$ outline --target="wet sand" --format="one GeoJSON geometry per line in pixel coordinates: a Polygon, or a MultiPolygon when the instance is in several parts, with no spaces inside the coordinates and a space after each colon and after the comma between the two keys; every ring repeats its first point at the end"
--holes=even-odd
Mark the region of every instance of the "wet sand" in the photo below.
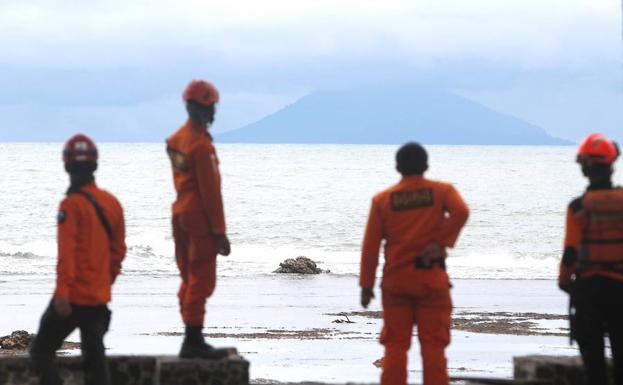
{"type": "MultiPolygon", "coordinates": [[[[251,361],[251,378],[288,382],[313,381],[335,383],[357,382],[376,383],[381,370],[373,364],[382,356],[383,350],[377,340],[382,324],[379,301],[375,300],[367,312],[359,306],[357,278],[353,276],[322,275],[301,277],[266,274],[258,276],[225,278],[220,280],[216,291],[207,308],[205,334],[210,343],[216,346],[236,346],[242,355],[251,361]]],[[[453,341],[447,351],[450,375],[511,378],[512,374],[512,356],[526,354],[577,354],[577,350],[568,346],[565,330],[566,297],[557,289],[554,281],[455,280],[453,292],[454,309],[453,341]]],[[[168,275],[146,277],[129,275],[121,277],[114,290],[112,325],[106,339],[109,354],[178,354],[184,328],[178,314],[176,292],[179,281],[177,277],[168,275]]],[[[35,333],[39,318],[48,302],[53,283],[40,277],[0,277],[0,308],[13,316],[0,318],[0,336],[20,328],[35,333]]],[[[416,343],[412,347],[409,360],[410,382],[421,382],[419,349],[416,343]]],[[[80,337],[75,332],[67,339],[78,343],[80,337]]]]}
{"type": "MultiPolygon", "coordinates": [[[[499,312],[486,313],[482,312],[461,312],[452,316],[452,330],[479,333],[503,335],[534,336],[559,336],[564,337],[568,335],[568,327],[561,327],[553,330],[540,327],[538,321],[547,320],[558,320],[567,321],[568,317],[564,315],[533,313],[521,313],[499,312]]],[[[339,339],[343,340],[370,339],[370,333],[352,332],[347,332],[332,328],[317,328],[301,330],[271,329],[265,330],[261,328],[256,332],[240,333],[223,331],[219,332],[212,332],[210,327],[204,335],[207,339],[228,338],[242,340],[266,339],[271,340],[320,340],[339,339]]],[[[382,319],[382,311],[361,311],[359,312],[347,312],[328,314],[326,315],[338,317],[331,323],[342,324],[355,324],[366,319],[382,319]]],[[[159,332],[152,335],[161,336],[183,336],[183,332],[159,332]]],[[[414,330],[414,334],[416,337],[418,331],[414,330]]]]}
{"type": "MultiPolygon", "coordinates": [[[[568,336],[568,327],[561,327],[554,329],[544,328],[540,326],[539,321],[549,321],[551,320],[568,322],[568,315],[540,313],[486,312],[477,312],[461,311],[452,315],[452,330],[463,331],[478,333],[512,335],[535,336],[568,336]]],[[[354,312],[348,312],[329,314],[330,315],[344,318],[338,318],[332,322],[341,323],[355,323],[352,319],[359,317],[374,319],[382,319],[383,315],[381,311],[356,311],[354,312]]]]}

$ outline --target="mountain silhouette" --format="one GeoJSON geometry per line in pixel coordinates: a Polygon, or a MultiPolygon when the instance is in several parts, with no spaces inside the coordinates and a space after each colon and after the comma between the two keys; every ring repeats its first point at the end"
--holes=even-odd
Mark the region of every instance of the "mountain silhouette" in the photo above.
{"type": "Polygon", "coordinates": [[[473,101],[446,91],[427,88],[410,87],[406,88],[322,90],[310,93],[294,103],[256,122],[235,130],[216,135],[218,142],[241,143],[396,144],[411,141],[417,141],[426,144],[518,145],[563,145],[571,142],[548,135],[544,129],[509,115],[497,112],[473,101]]]}

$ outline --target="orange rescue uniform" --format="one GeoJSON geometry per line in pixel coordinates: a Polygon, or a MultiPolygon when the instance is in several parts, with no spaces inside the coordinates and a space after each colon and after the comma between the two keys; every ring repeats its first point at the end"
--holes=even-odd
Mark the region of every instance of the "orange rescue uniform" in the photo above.
{"type": "Polygon", "coordinates": [[[101,207],[105,216],[109,223],[112,231],[112,240],[108,235],[97,214],[95,207],[85,196],[75,193],[71,193],[61,202],[58,217],[58,256],[56,289],[54,295],[54,299],[67,298],[71,304],[91,306],[107,304],[111,299],[111,286],[121,269],[121,264],[125,256],[126,249],[125,238],[125,227],[122,207],[116,198],[109,192],[99,189],[94,182],[81,187],[81,190],[92,195],[101,207]]]}
{"type": "Polygon", "coordinates": [[[468,217],[469,210],[457,191],[449,184],[428,180],[421,176],[406,176],[397,184],[373,197],[362,249],[360,280],[361,288],[373,288],[381,243],[384,239],[385,262],[381,287],[382,293],[384,326],[379,340],[385,347],[381,385],[405,385],[407,381],[407,353],[410,347],[413,325],[417,324],[423,362],[424,385],[448,385],[448,380],[444,350],[450,340],[451,309],[450,282],[445,269],[435,264],[431,269],[416,268],[414,260],[426,245],[437,242],[442,248],[442,258],[446,257],[445,248],[454,246],[460,232],[468,217]]]}
{"type": "Polygon", "coordinates": [[[182,280],[182,284],[178,293],[182,317],[187,326],[203,326],[206,301],[214,291],[216,283],[216,252],[215,235],[225,235],[226,230],[221,192],[221,182],[218,167],[219,162],[209,133],[202,127],[189,120],[167,140],[167,151],[171,161],[177,198],[172,207],[173,218],[172,222],[176,259],[182,280]]]}

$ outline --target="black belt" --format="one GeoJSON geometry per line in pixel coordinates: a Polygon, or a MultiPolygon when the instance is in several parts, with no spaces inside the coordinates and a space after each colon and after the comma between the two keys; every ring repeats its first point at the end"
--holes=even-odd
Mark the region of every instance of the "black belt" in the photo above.
{"type": "Polygon", "coordinates": [[[416,269],[422,269],[426,270],[431,269],[435,266],[438,266],[444,270],[446,269],[445,259],[443,257],[439,257],[430,259],[426,259],[420,256],[415,257],[413,262],[416,269]]]}

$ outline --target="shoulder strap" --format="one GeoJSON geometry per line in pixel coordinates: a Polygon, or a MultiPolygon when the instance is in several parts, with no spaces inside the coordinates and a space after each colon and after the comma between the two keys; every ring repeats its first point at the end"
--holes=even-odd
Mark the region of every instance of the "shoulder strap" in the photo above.
{"type": "Polygon", "coordinates": [[[98,217],[106,232],[109,238],[109,239],[113,239],[113,234],[111,226],[106,217],[102,208],[97,201],[93,195],[89,193],[82,190],[76,190],[71,193],[76,193],[81,195],[85,197],[94,207],[98,217]]]}
{"type": "Polygon", "coordinates": [[[608,190],[600,190],[590,191],[586,193],[583,199],[583,207],[589,211],[601,213],[619,213],[623,212],[623,189],[610,189],[608,190]]]}
{"type": "Polygon", "coordinates": [[[572,210],[573,214],[577,214],[583,210],[583,203],[584,193],[583,195],[579,197],[574,199],[569,205],[569,208],[572,210]]]}

